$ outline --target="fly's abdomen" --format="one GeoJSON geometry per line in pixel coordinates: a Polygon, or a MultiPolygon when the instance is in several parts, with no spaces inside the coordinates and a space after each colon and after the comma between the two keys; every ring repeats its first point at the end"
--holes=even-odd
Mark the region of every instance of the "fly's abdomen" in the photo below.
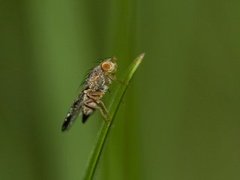
{"type": "Polygon", "coordinates": [[[95,111],[98,105],[97,104],[97,99],[96,99],[93,97],[89,97],[89,95],[87,94],[85,94],[83,100],[84,98],[82,109],[82,122],[85,123],[90,115],[95,111]]]}

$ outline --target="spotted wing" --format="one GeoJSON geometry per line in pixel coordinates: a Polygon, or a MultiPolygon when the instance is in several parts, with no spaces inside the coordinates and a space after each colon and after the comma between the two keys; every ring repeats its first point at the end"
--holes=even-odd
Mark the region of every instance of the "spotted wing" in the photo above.
{"type": "Polygon", "coordinates": [[[78,116],[81,111],[82,107],[82,96],[83,98],[82,92],[80,95],[74,102],[70,108],[70,109],[66,116],[62,125],[62,131],[64,131],[70,128],[70,127],[75,120],[78,116]]]}

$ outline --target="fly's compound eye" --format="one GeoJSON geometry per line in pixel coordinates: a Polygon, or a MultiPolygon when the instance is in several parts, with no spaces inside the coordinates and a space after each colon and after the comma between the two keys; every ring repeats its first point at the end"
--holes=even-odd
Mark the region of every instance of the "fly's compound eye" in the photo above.
{"type": "Polygon", "coordinates": [[[112,72],[115,70],[115,64],[111,62],[107,61],[109,62],[103,62],[101,65],[101,66],[103,70],[103,71],[111,73],[112,72]]]}

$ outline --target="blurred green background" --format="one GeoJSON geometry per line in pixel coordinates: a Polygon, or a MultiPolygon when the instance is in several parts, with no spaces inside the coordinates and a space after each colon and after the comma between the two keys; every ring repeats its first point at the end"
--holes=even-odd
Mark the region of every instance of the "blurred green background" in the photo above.
{"type": "MultiPolygon", "coordinates": [[[[8,0],[0,0],[0,78],[1,82],[0,95],[1,99],[0,110],[0,180],[53,180],[78,180],[83,176],[88,158],[96,139],[97,133],[103,122],[98,112],[83,126],[79,118],[69,132],[63,134],[60,130],[61,124],[73,100],[78,94],[80,84],[89,68],[95,64],[96,60],[114,55],[118,58],[119,68],[118,76],[121,80],[127,67],[138,54],[146,52],[145,60],[138,69],[112,127],[94,179],[107,180],[162,180],[240,180],[240,13],[240,1],[236,0],[221,1],[193,0],[182,1],[172,0],[104,0],[100,1],[64,0],[8,0]]],[[[107,96],[106,105],[111,97],[111,92],[107,96]]]]}

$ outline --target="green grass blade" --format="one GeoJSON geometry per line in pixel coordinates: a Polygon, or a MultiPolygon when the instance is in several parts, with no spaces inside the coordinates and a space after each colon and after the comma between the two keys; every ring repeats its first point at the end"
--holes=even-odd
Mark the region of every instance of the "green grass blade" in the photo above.
{"type": "Polygon", "coordinates": [[[116,96],[110,107],[110,118],[109,122],[104,122],[102,127],[99,132],[97,139],[97,141],[90,156],[90,158],[87,165],[85,173],[84,180],[91,180],[93,177],[99,160],[109,131],[113,121],[116,115],[121,103],[128,86],[135,72],[141,63],[143,58],[144,58],[144,53],[143,53],[136,58],[130,66],[122,85],[118,91],[116,96]]]}

